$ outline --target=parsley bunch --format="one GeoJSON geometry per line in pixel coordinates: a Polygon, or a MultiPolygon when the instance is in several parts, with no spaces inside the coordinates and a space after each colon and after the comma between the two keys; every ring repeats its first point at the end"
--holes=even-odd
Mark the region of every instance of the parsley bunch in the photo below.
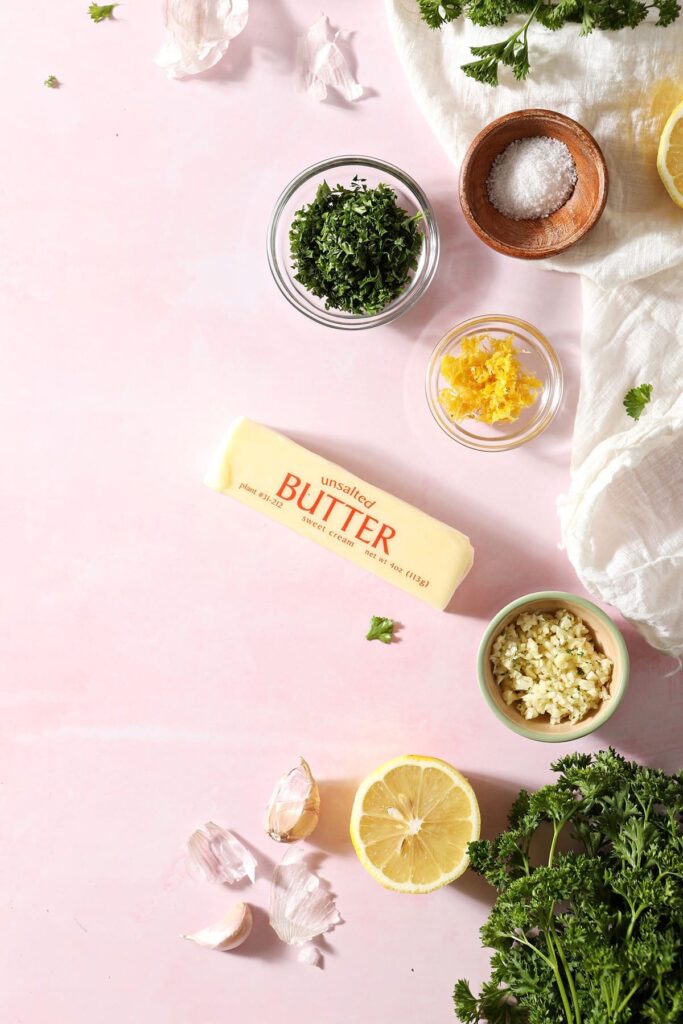
{"type": "Polygon", "coordinates": [[[535,793],[521,792],[510,811],[509,828],[494,840],[470,843],[471,866],[499,890],[497,901],[481,933],[483,943],[495,950],[491,959],[492,975],[476,998],[464,979],[458,982],[453,993],[457,1015],[464,1024],[656,1024],[680,1024],[683,1020],[683,773],[673,776],[628,761],[611,750],[594,754],[570,754],[551,766],[560,779],[535,793]],[[539,830],[550,829],[550,848],[542,864],[536,862],[539,830]],[[576,852],[558,852],[558,840],[566,830],[579,848],[576,852]]]}
{"type": "Polygon", "coordinates": [[[314,295],[324,299],[326,308],[334,308],[358,315],[378,313],[405,290],[411,271],[416,269],[423,237],[417,226],[421,213],[411,216],[398,205],[395,192],[385,183],[369,189],[365,181],[355,176],[349,189],[339,184],[332,188],[325,182],[320,185],[313,201],[296,212],[289,233],[290,247],[295,279],[314,295]]]}
{"type": "Polygon", "coordinates": [[[437,28],[462,16],[481,26],[503,26],[515,15],[524,15],[524,23],[508,37],[498,42],[472,48],[471,51],[476,60],[462,66],[462,70],[472,79],[494,86],[498,85],[498,71],[501,64],[510,67],[516,79],[525,79],[530,71],[528,36],[529,29],[534,20],[550,30],[557,30],[567,23],[580,23],[582,35],[589,35],[594,29],[607,30],[635,28],[646,19],[650,10],[658,10],[657,25],[666,27],[678,18],[681,8],[679,0],[652,0],[648,3],[643,0],[417,0],[423,18],[430,27],[437,28]]]}

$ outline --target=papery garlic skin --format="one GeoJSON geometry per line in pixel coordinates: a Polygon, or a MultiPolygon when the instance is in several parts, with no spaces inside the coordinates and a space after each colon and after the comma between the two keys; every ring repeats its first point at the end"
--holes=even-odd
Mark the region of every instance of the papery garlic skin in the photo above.
{"type": "Polygon", "coordinates": [[[335,87],[348,102],[359,100],[363,94],[363,88],[354,77],[347,61],[336,41],[341,34],[332,30],[327,17],[323,12],[298,41],[297,46],[297,64],[299,81],[302,89],[315,100],[322,101],[327,97],[328,86],[335,87]]]}
{"type": "Polygon", "coordinates": [[[253,927],[253,916],[249,904],[240,901],[234,905],[220,922],[194,933],[182,935],[184,938],[206,948],[221,952],[229,951],[238,948],[248,937],[253,927]]]}
{"type": "Polygon", "coordinates": [[[255,880],[256,860],[235,835],[212,822],[207,822],[203,828],[195,831],[188,841],[188,853],[191,864],[198,869],[207,881],[232,884],[248,877],[253,884],[255,880]]]}
{"type": "Polygon", "coordinates": [[[246,26],[248,18],[249,0],[164,0],[163,7],[164,24],[169,34],[169,38],[155,59],[155,63],[166,70],[168,77],[177,79],[208,70],[219,62],[227,51],[230,41],[242,32],[246,26]]]}
{"type": "Polygon", "coordinates": [[[300,763],[279,779],[272,794],[266,811],[265,828],[269,836],[277,842],[289,843],[308,837],[314,830],[318,824],[320,808],[319,788],[306,761],[300,757],[300,763]]]}
{"type": "Polygon", "coordinates": [[[312,944],[305,944],[301,949],[296,959],[300,962],[315,967],[322,967],[324,959],[321,950],[316,946],[312,944]]]}
{"type": "Polygon", "coordinates": [[[309,867],[301,850],[292,848],[288,850],[273,874],[269,923],[282,941],[295,946],[303,946],[342,921],[334,900],[327,886],[309,867]]]}

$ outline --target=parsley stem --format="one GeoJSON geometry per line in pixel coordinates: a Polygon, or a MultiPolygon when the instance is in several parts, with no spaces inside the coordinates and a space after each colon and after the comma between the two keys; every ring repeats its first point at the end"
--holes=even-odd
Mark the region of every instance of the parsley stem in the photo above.
{"type": "Polygon", "coordinates": [[[618,1018],[621,1013],[625,1008],[632,997],[639,988],[640,986],[640,981],[638,981],[631,989],[621,1002],[617,1008],[615,1014],[615,1018],[618,1018]]]}
{"type": "Polygon", "coordinates": [[[529,28],[542,4],[542,0],[537,0],[537,1],[526,22],[521,26],[519,30],[511,35],[507,41],[509,43],[515,41],[520,35],[524,34],[524,42],[526,43],[529,28]]]}
{"type": "Polygon", "coordinates": [[[581,1013],[576,990],[572,974],[569,968],[565,955],[563,947],[553,927],[553,932],[556,946],[562,963],[569,987],[573,1005],[576,1024],[581,1024],[581,1013]]]}
{"type": "Polygon", "coordinates": [[[533,20],[534,20],[543,0],[537,0],[534,8],[526,22],[523,28],[524,38],[524,42],[526,46],[527,41],[528,31],[531,24],[533,20]]]}
{"type": "Polygon", "coordinates": [[[524,937],[517,933],[512,933],[507,935],[511,940],[527,947],[541,958],[551,969],[554,973],[564,1008],[567,1024],[574,1024],[574,1020],[564,986],[560,975],[559,966],[555,953],[550,933],[550,930],[546,930],[546,942],[551,956],[547,956],[524,937]]]}
{"type": "Polygon", "coordinates": [[[560,969],[555,950],[555,945],[553,939],[554,929],[551,921],[549,923],[546,932],[546,941],[551,958],[551,964],[556,980],[565,1013],[567,1024],[574,1024],[574,1017],[562,979],[560,969]]]}
{"type": "Polygon", "coordinates": [[[566,822],[563,821],[559,826],[555,821],[552,825],[554,830],[549,852],[548,861],[548,868],[552,867],[557,841],[562,828],[566,822]]]}

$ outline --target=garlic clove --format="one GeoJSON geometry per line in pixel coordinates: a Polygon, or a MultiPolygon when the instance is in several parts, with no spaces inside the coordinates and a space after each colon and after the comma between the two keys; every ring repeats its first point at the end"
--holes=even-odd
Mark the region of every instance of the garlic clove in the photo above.
{"type": "Polygon", "coordinates": [[[223,952],[232,950],[240,946],[248,937],[252,929],[253,917],[249,903],[239,902],[232,907],[221,921],[197,932],[181,936],[205,948],[223,952]]]}
{"type": "Polygon", "coordinates": [[[293,946],[304,946],[342,921],[329,887],[309,867],[301,850],[289,849],[274,871],[272,881],[269,923],[281,940],[293,946]]]}
{"type": "Polygon", "coordinates": [[[320,805],[320,799],[318,786],[306,761],[300,757],[300,763],[279,779],[271,796],[264,823],[266,831],[275,841],[288,843],[303,839],[310,835],[318,824],[320,805]]]}
{"type": "Polygon", "coordinates": [[[212,822],[207,822],[203,828],[195,831],[188,841],[188,850],[190,862],[208,881],[232,884],[248,876],[252,883],[255,881],[256,860],[236,836],[212,822]]]}

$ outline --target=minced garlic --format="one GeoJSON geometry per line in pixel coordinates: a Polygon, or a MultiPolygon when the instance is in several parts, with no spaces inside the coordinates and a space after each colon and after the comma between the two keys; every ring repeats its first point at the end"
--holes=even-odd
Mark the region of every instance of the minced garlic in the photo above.
{"type": "Polygon", "coordinates": [[[592,636],[587,626],[568,609],[559,609],[555,612],[522,613],[506,627],[494,642],[491,654],[491,666],[506,705],[513,705],[526,720],[548,714],[551,724],[556,725],[567,719],[573,725],[609,698],[609,684],[612,676],[613,662],[595,649],[592,636]]]}
{"type": "Polygon", "coordinates": [[[472,418],[491,424],[501,421],[515,421],[523,410],[535,402],[542,384],[534,375],[525,372],[516,353],[512,336],[498,339],[486,334],[477,334],[464,337],[461,344],[461,353],[456,356],[448,355],[443,357],[439,371],[449,386],[439,392],[440,405],[453,421],[472,418]]]}

